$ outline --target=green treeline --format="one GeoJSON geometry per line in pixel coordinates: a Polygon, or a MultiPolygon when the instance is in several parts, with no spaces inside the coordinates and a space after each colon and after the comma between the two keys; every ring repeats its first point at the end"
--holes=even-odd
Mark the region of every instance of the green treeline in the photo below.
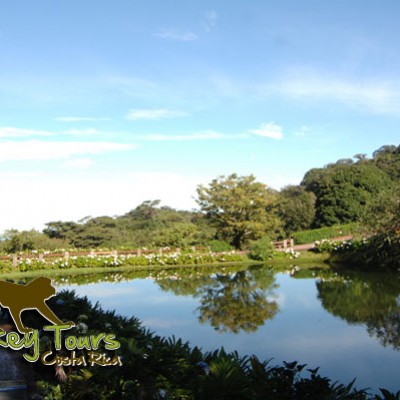
{"type": "Polygon", "coordinates": [[[400,159],[400,146],[382,146],[374,152],[371,158],[359,153],[351,159],[343,159],[322,168],[314,168],[306,173],[300,185],[287,186],[280,191],[272,190],[252,176],[239,176],[235,174],[217,177],[206,186],[199,186],[197,190],[198,211],[183,211],[160,205],[160,201],[146,201],[125,214],[117,217],[104,216],[84,218],[78,222],[66,221],[54,221],[47,223],[43,232],[9,230],[3,233],[0,250],[7,253],[37,249],[53,250],[63,248],[141,248],[207,246],[214,251],[249,248],[255,240],[266,238],[276,240],[292,236],[297,232],[313,228],[321,228],[357,222],[368,230],[368,234],[384,232],[392,222],[399,203],[400,159]]]}

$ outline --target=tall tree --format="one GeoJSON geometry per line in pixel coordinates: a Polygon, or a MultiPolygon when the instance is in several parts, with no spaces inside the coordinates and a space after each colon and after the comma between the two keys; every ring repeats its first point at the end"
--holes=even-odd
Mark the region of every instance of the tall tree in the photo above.
{"type": "Polygon", "coordinates": [[[385,145],[380,148],[373,153],[373,161],[375,165],[389,175],[391,179],[395,180],[398,182],[400,178],[400,145],[396,147],[395,145],[385,145]]]}
{"type": "Polygon", "coordinates": [[[279,210],[279,214],[283,222],[285,231],[287,235],[300,230],[309,229],[314,219],[315,213],[315,196],[312,192],[308,192],[301,186],[290,185],[285,187],[280,191],[279,210]]]}
{"type": "Polygon", "coordinates": [[[228,241],[237,248],[242,248],[248,241],[260,238],[263,234],[268,233],[272,236],[276,236],[276,232],[280,230],[280,221],[278,217],[275,202],[277,195],[262,183],[256,181],[254,175],[246,176],[239,176],[236,174],[232,174],[227,177],[221,176],[213,180],[207,187],[200,185],[197,190],[198,197],[197,201],[201,210],[210,221],[217,229],[217,234],[218,238],[228,241]]]}
{"type": "Polygon", "coordinates": [[[373,164],[361,163],[357,163],[351,164],[339,162],[328,166],[322,169],[313,169],[307,172],[302,182],[302,186],[308,191],[313,192],[316,196],[316,215],[314,223],[315,227],[328,226],[339,223],[345,223],[357,221],[361,218],[365,206],[370,202],[383,190],[394,185],[393,181],[387,176],[387,174],[373,164]]]}

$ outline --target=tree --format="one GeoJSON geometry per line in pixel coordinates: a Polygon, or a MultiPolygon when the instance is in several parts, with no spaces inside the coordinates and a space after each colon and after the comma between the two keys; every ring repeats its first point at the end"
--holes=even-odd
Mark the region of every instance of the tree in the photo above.
{"type": "Polygon", "coordinates": [[[396,181],[400,180],[400,145],[396,147],[395,145],[385,145],[380,148],[373,153],[373,161],[375,165],[386,173],[387,173],[390,178],[396,181]]]}
{"type": "Polygon", "coordinates": [[[393,189],[389,188],[381,192],[366,208],[362,220],[363,225],[366,230],[367,234],[382,234],[390,236],[397,236],[400,232],[400,189],[398,188],[393,189]]]}
{"type": "Polygon", "coordinates": [[[311,192],[307,192],[303,187],[299,186],[289,185],[284,188],[280,191],[279,214],[283,222],[283,227],[287,235],[289,235],[294,232],[310,228],[315,216],[315,195],[311,192]]]}
{"type": "Polygon", "coordinates": [[[240,249],[248,242],[262,237],[266,232],[275,237],[280,228],[280,221],[278,217],[275,202],[277,195],[263,184],[256,181],[254,175],[238,177],[235,173],[227,177],[221,176],[212,180],[208,187],[201,185],[197,188],[198,197],[197,201],[201,210],[210,221],[217,229],[217,238],[228,241],[237,248],[240,249]]]}
{"type": "Polygon", "coordinates": [[[193,223],[180,222],[182,223],[176,223],[171,226],[165,228],[161,228],[155,232],[152,241],[152,245],[156,247],[180,247],[184,248],[189,246],[193,246],[200,245],[206,242],[211,238],[211,235],[207,236],[208,232],[204,230],[199,229],[199,227],[193,223]]]}
{"type": "Polygon", "coordinates": [[[13,253],[21,251],[42,250],[44,249],[49,250],[53,250],[60,248],[67,247],[68,243],[64,239],[51,238],[35,230],[25,231],[20,231],[12,229],[13,230],[6,230],[3,234],[0,249],[8,253],[13,253]]]}
{"type": "Polygon", "coordinates": [[[306,190],[314,193],[316,197],[316,214],[314,223],[315,227],[330,226],[335,224],[353,222],[360,220],[365,206],[375,198],[382,191],[394,185],[388,175],[376,166],[372,164],[363,163],[349,164],[344,164],[339,162],[322,169],[313,169],[307,172],[301,184],[306,190]]]}

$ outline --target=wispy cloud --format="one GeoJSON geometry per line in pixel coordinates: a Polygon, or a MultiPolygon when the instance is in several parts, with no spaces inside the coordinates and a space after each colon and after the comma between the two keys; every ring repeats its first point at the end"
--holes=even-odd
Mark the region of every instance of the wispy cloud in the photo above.
{"type": "Polygon", "coordinates": [[[261,124],[260,128],[251,130],[249,130],[249,133],[260,136],[279,140],[283,138],[283,131],[281,126],[276,124],[272,122],[268,123],[265,123],[261,124]]]}
{"type": "Polygon", "coordinates": [[[162,109],[131,109],[125,117],[129,120],[155,120],[169,118],[183,117],[188,115],[187,113],[180,111],[176,110],[162,109]]]}
{"type": "Polygon", "coordinates": [[[216,25],[217,25],[218,15],[214,10],[210,10],[212,11],[208,11],[205,16],[205,22],[203,25],[206,32],[210,32],[215,29],[216,25]]]}
{"type": "Polygon", "coordinates": [[[171,135],[151,134],[144,137],[146,140],[155,141],[184,141],[203,140],[222,139],[231,137],[232,136],[213,131],[205,131],[207,132],[202,132],[189,134],[185,135],[171,135]]]}
{"type": "Polygon", "coordinates": [[[66,134],[76,136],[80,136],[95,135],[99,134],[99,131],[95,129],[91,128],[87,128],[89,129],[71,129],[61,132],[64,134],[66,134]]]}
{"type": "Polygon", "coordinates": [[[294,136],[301,137],[305,137],[310,131],[311,130],[309,126],[305,125],[304,125],[299,128],[301,129],[299,129],[293,133],[294,136]]]}
{"type": "Polygon", "coordinates": [[[278,140],[283,138],[283,132],[282,127],[274,123],[270,122],[270,123],[261,124],[259,129],[248,130],[244,133],[229,134],[210,130],[206,131],[177,135],[151,134],[142,137],[143,140],[156,141],[186,141],[209,140],[232,140],[249,138],[254,135],[270,138],[278,140]]]}
{"type": "Polygon", "coordinates": [[[67,160],[63,163],[63,167],[70,169],[75,169],[79,170],[86,169],[90,168],[94,163],[95,162],[91,159],[85,158],[79,158],[75,159],[67,160]]]}
{"type": "Polygon", "coordinates": [[[1,143],[0,150],[0,161],[19,161],[46,160],[67,159],[73,156],[89,154],[99,154],[107,152],[120,151],[127,151],[135,148],[136,145],[110,142],[79,142],[73,141],[69,142],[63,141],[43,141],[31,140],[29,141],[18,142],[10,141],[1,143]]]}
{"type": "Polygon", "coordinates": [[[320,76],[316,73],[311,76],[307,73],[305,76],[289,79],[285,79],[278,88],[278,92],[294,99],[314,101],[332,101],[344,104],[351,107],[363,109],[372,112],[380,114],[385,114],[400,115],[400,82],[378,81],[368,81],[362,82],[355,80],[350,80],[320,76]]]}
{"type": "Polygon", "coordinates": [[[94,122],[109,121],[112,119],[108,117],[71,117],[63,116],[61,117],[56,117],[55,119],[56,121],[72,123],[75,122],[94,122]]]}
{"type": "Polygon", "coordinates": [[[181,41],[185,42],[194,41],[198,39],[198,37],[195,33],[191,32],[180,32],[176,30],[165,30],[154,34],[153,36],[155,36],[164,39],[177,41],[181,41]]]}
{"type": "Polygon", "coordinates": [[[82,136],[92,135],[96,135],[101,133],[99,130],[91,128],[83,129],[71,129],[60,131],[50,131],[34,129],[27,129],[15,127],[0,127],[0,138],[10,138],[37,137],[45,137],[65,135],[82,136]]]}
{"type": "Polygon", "coordinates": [[[32,136],[52,136],[53,134],[52,132],[41,130],[26,129],[14,127],[0,127],[0,138],[14,138],[32,136]]]}

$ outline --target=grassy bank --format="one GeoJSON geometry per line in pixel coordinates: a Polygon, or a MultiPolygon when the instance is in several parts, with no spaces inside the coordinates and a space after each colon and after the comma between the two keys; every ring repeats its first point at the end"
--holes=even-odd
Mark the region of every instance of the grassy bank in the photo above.
{"type": "Polygon", "coordinates": [[[116,266],[81,267],[59,268],[51,269],[47,268],[24,271],[8,269],[10,270],[0,272],[0,278],[14,280],[35,278],[40,276],[55,277],[63,277],[85,275],[95,274],[122,273],[144,272],[143,276],[147,273],[162,270],[199,267],[200,268],[210,268],[240,265],[249,265],[264,264],[274,268],[280,269],[288,267],[291,265],[297,265],[302,268],[314,267],[318,265],[326,264],[329,257],[326,253],[314,253],[305,251],[300,253],[300,256],[294,260],[288,257],[280,257],[271,259],[266,262],[262,262],[249,259],[246,255],[241,255],[240,260],[236,261],[213,262],[161,265],[134,265],[124,264],[116,266]]]}

